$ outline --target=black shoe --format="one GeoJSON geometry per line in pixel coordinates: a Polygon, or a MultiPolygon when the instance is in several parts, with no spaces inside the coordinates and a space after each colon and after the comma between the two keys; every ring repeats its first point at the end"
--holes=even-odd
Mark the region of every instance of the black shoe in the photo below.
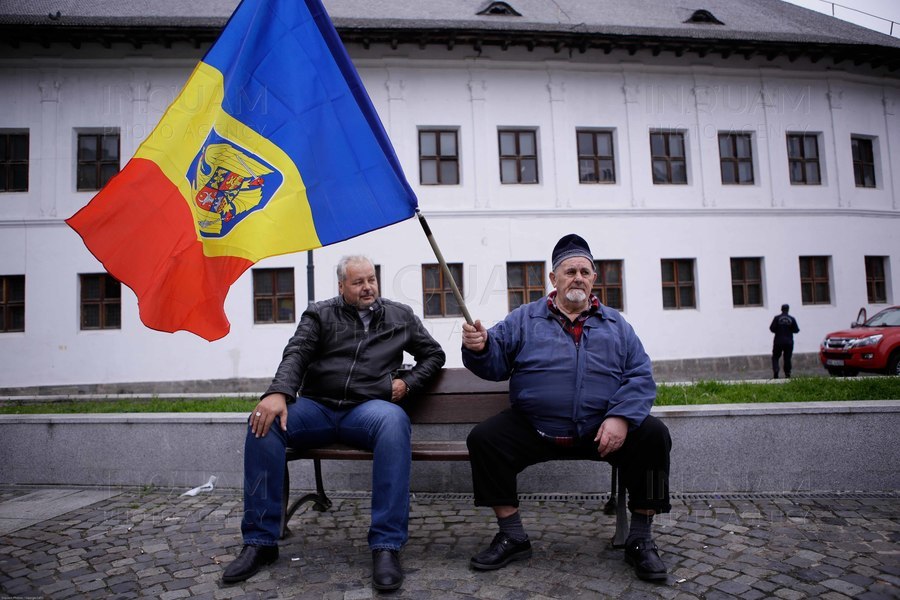
{"type": "Polygon", "coordinates": [[[227,566],[223,574],[223,582],[227,584],[243,581],[249,578],[255,574],[263,567],[276,561],[278,557],[278,546],[262,546],[244,545],[242,550],[238,557],[227,566]]]}
{"type": "Polygon", "coordinates": [[[625,552],[625,562],[634,567],[637,577],[643,580],[654,581],[666,580],[668,576],[666,567],[659,556],[656,544],[649,540],[637,540],[626,543],[625,552]]]}
{"type": "Polygon", "coordinates": [[[399,589],[403,581],[404,576],[401,568],[398,551],[386,549],[380,549],[372,551],[373,559],[373,573],[372,577],[374,589],[381,591],[391,591],[399,589]]]}
{"type": "Polygon", "coordinates": [[[527,559],[532,556],[532,549],[529,539],[518,542],[511,539],[506,534],[501,532],[495,535],[489,547],[470,559],[470,565],[477,570],[495,570],[503,567],[513,561],[527,559]]]}

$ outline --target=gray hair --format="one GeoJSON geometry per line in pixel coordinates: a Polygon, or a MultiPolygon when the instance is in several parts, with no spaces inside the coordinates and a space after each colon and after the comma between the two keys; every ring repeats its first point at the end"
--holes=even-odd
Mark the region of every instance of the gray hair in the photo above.
{"type": "Polygon", "coordinates": [[[354,264],[365,263],[372,265],[375,265],[366,255],[350,255],[348,256],[343,256],[339,261],[336,268],[336,271],[338,282],[343,282],[346,277],[347,266],[352,263],[354,264]]]}

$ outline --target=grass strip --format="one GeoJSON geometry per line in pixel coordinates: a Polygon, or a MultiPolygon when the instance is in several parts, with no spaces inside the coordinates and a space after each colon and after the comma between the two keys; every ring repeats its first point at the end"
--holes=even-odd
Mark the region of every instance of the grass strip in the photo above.
{"type": "Polygon", "coordinates": [[[249,412],[255,405],[255,400],[246,398],[223,397],[213,398],[161,398],[149,397],[142,398],[58,401],[49,402],[37,401],[16,401],[4,400],[0,408],[0,414],[64,414],[87,413],[150,413],[173,412],[249,412]]]}
{"type": "Polygon", "coordinates": [[[660,385],[655,405],[660,406],[712,404],[799,402],[873,400],[889,400],[900,399],[900,377],[862,377],[853,379],[820,377],[799,377],[781,382],[734,382],[700,381],[687,385],[660,385]]]}
{"type": "MultiPolygon", "coordinates": [[[[875,400],[887,400],[900,399],[900,377],[829,378],[825,377],[798,377],[790,380],[775,382],[729,382],[703,381],[682,385],[663,384],[658,387],[657,406],[745,403],[875,400]]],[[[223,396],[214,398],[138,398],[95,400],[78,400],[45,402],[4,400],[0,406],[0,414],[46,414],[113,413],[196,412],[248,412],[255,404],[255,399],[223,396]]]]}

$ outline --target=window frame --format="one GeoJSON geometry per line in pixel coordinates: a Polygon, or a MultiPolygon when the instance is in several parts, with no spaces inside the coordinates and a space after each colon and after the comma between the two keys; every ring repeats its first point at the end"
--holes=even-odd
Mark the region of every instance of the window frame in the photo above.
{"type": "Polygon", "coordinates": [[[0,193],[9,193],[28,192],[30,183],[30,131],[12,130],[0,130],[0,144],[3,148],[3,158],[0,162],[0,193]],[[16,136],[24,138],[24,157],[13,157],[13,140],[16,136]],[[14,186],[16,167],[24,167],[24,188],[14,186]]]}
{"type": "Polygon", "coordinates": [[[603,304],[620,311],[624,311],[625,302],[624,297],[624,260],[620,259],[594,259],[594,266],[597,275],[591,291],[599,300],[603,304]],[[607,275],[610,268],[618,270],[619,283],[609,283],[607,275]],[[609,301],[609,292],[612,290],[618,290],[620,301],[618,305],[609,301]]]}
{"type": "Polygon", "coordinates": [[[755,185],[755,175],[753,149],[753,137],[751,133],[745,132],[720,132],[718,135],[720,159],[720,173],[722,185],[755,185]],[[746,147],[749,153],[748,156],[739,156],[738,138],[746,139],[746,147]],[[740,167],[745,164],[749,165],[750,173],[750,178],[746,181],[741,181],[741,171],[740,167]],[[726,181],[725,170],[726,165],[732,165],[735,181],[726,181]],[[722,142],[727,139],[731,155],[727,157],[722,155],[722,142]]]}
{"type": "MultiPolygon", "coordinates": [[[[459,306],[458,312],[447,312],[448,297],[456,301],[449,283],[446,279],[441,265],[437,263],[427,263],[421,265],[423,297],[422,295],[423,315],[426,318],[462,317],[462,310],[459,306]],[[429,300],[436,295],[440,298],[440,314],[429,313],[430,304],[429,300]],[[440,287],[433,288],[428,286],[429,272],[436,270],[440,287]]],[[[448,263],[448,267],[457,284],[460,294],[463,294],[463,263],[448,263]]]]}
{"type": "Polygon", "coordinates": [[[869,304],[888,304],[887,284],[888,262],[888,256],[870,256],[868,255],[864,257],[865,265],[867,296],[867,300],[869,304]],[[880,273],[873,273],[870,266],[879,265],[880,273]]]}
{"type": "Polygon", "coordinates": [[[80,331],[117,330],[121,330],[122,317],[121,306],[121,283],[113,277],[107,273],[81,273],[79,277],[80,331]],[[85,283],[88,278],[98,278],[99,298],[85,298],[85,283]],[[98,306],[99,326],[86,326],[86,319],[85,306],[98,306]],[[113,320],[110,316],[110,308],[115,306],[118,310],[118,321],[112,324],[113,320]],[[106,287],[114,282],[118,296],[107,296],[108,287],[106,287]]]}
{"type": "Polygon", "coordinates": [[[615,146],[615,131],[611,129],[600,129],[576,128],[576,152],[578,164],[579,184],[604,184],[609,185],[617,183],[616,173],[615,146]],[[598,137],[602,135],[609,138],[610,155],[604,155],[599,153],[598,137]],[[596,178],[594,180],[586,179],[582,166],[584,161],[591,161],[593,168],[593,172],[596,178]],[[590,136],[592,154],[582,154],[581,135],[590,136]],[[601,168],[601,161],[611,163],[611,178],[602,178],[598,175],[603,172],[601,168]]]}
{"type": "Polygon", "coordinates": [[[672,310],[697,309],[696,284],[696,278],[695,271],[696,259],[688,258],[660,258],[663,305],[663,310],[672,310]],[[667,306],[665,293],[666,289],[674,289],[674,305],[667,306]],[[672,267],[673,279],[668,282],[665,277],[665,263],[671,263],[672,267]],[[682,302],[681,293],[682,289],[689,289],[691,301],[687,304],[682,302]],[[687,280],[679,276],[680,271],[690,271],[690,279],[687,280]]]}
{"type": "Polygon", "coordinates": [[[454,128],[429,127],[418,129],[419,164],[419,185],[461,185],[460,164],[459,130],[454,128]],[[455,154],[443,154],[441,139],[443,134],[452,134],[454,138],[455,154]],[[435,156],[423,154],[423,135],[434,135],[435,156]],[[435,162],[436,182],[425,182],[423,167],[426,162],[435,162]],[[442,165],[446,163],[454,163],[455,182],[444,182],[442,165]]]}
{"type": "Polygon", "coordinates": [[[506,263],[507,300],[508,312],[511,312],[520,306],[544,297],[547,289],[546,284],[547,278],[545,269],[546,265],[544,261],[511,261],[506,263]],[[521,276],[522,286],[511,286],[511,282],[510,272],[511,268],[518,268],[522,270],[521,276]],[[536,283],[533,279],[529,273],[531,268],[540,268],[536,283]],[[513,294],[521,294],[521,302],[513,306],[513,294]],[[535,292],[539,295],[535,298],[532,297],[535,292]]]}
{"type": "Polygon", "coordinates": [[[80,192],[89,191],[98,191],[104,187],[110,179],[121,171],[121,136],[119,131],[112,132],[108,131],[100,132],[83,131],[77,133],[76,142],[76,191],[80,192]],[[115,159],[104,160],[102,155],[104,138],[115,138],[116,155],[115,159]],[[96,155],[94,159],[83,158],[82,149],[82,141],[92,137],[95,141],[94,151],[96,155]],[[82,184],[82,172],[89,172],[93,167],[96,187],[82,184]],[[105,176],[104,167],[115,165],[115,172],[105,176]]]}
{"type": "Polygon", "coordinates": [[[875,189],[877,186],[875,151],[875,140],[870,137],[859,135],[851,135],[851,153],[855,184],[857,188],[875,189]],[[864,157],[860,156],[861,152],[861,145],[866,146],[868,156],[864,157]],[[865,180],[868,174],[871,178],[870,184],[865,180]]]}
{"type": "Polygon", "coordinates": [[[789,181],[791,185],[823,185],[823,173],[821,161],[821,153],[818,134],[800,133],[786,133],[786,139],[789,174],[789,181]],[[817,181],[813,182],[808,181],[808,173],[807,166],[815,164],[817,175],[817,181]],[[812,140],[815,144],[815,157],[807,157],[806,144],[807,140],[812,140]],[[791,144],[792,139],[799,139],[800,156],[792,155],[791,144]],[[802,166],[801,172],[803,176],[801,180],[795,179],[793,165],[798,164],[802,166]]]}
{"type": "Polygon", "coordinates": [[[276,324],[295,323],[297,307],[296,300],[296,290],[295,271],[293,267],[276,267],[272,268],[252,268],[253,319],[255,324],[276,324]],[[259,302],[268,302],[272,319],[260,319],[259,302]],[[290,313],[290,318],[281,318],[281,303],[285,300],[289,300],[291,304],[290,313]],[[271,293],[262,293],[258,285],[258,280],[268,276],[271,293]],[[285,274],[289,275],[290,290],[282,291],[279,286],[280,276],[285,274]]]}
{"type": "Polygon", "coordinates": [[[0,333],[12,333],[25,331],[25,313],[26,303],[25,274],[18,274],[16,275],[0,275],[0,313],[2,313],[2,320],[0,320],[0,333]],[[11,298],[11,291],[10,290],[14,279],[21,284],[22,296],[21,300],[11,298]],[[13,321],[13,313],[19,310],[21,310],[21,328],[14,328],[10,325],[13,321]]]}
{"type": "Polygon", "coordinates": [[[538,140],[537,129],[531,128],[513,128],[498,128],[498,148],[500,176],[500,184],[505,185],[534,185],[540,183],[540,179],[538,155],[538,140]],[[516,154],[512,155],[503,154],[503,134],[513,134],[515,138],[515,150],[516,154]],[[516,166],[516,181],[504,181],[504,161],[514,161],[516,166]],[[534,181],[523,181],[522,164],[527,161],[534,161],[534,181]],[[523,135],[531,135],[534,154],[523,154],[521,148],[521,139],[523,135]]]}
{"type": "Polygon", "coordinates": [[[799,261],[801,292],[801,301],[803,305],[831,305],[831,256],[819,255],[815,256],[800,256],[799,261]],[[818,298],[817,288],[824,284],[826,298],[822,299],[818,298]],[[824,275],[817,275],[816,264],[823,264],[824,275]],[[804,274],[805,269],[808,273],[804,274]]]}
{"type": "Polygon", "coordinates": [[[651,176],[653,185],[688,185],[689,179],[687,156],[688,152],[687,141],[687,137],[684,131],[672,130],[650,130],[649,136],[651,167],[651,176]],[[666,175],[665,180],[658,180],[654,166],[657,161],[664,161],[666,165],[666,175]],[[683,163],[684,175],[684,181],[675,181],[673,175],[673,163],[683,163]],[[680,139],[683,153],[680,157],[672,155],[671,146],[671,139],[677,137],[680,139]],[[664,155],[654,155],[654,136],[663,136],[664,155]]]}
{"type": "Polygon", "coordinates": [[[764,306],[763,273],[763,259],[760,257],[730,257],[730,263],[733,308],[745,308],[760,307],[764,306]],[[747,264],[755,264],[755,267],[759,274],[757,279],[747,275],[747,264]],[[751,295],[750,289],[756,287],[759,300],[756,304],[750,301],[751,295]],[[740,289],[741,293],[742,301],[738,302],[736,295],[736,286],[740,289]],[[739,265],[739,272],[736,273],[735,265],[739,265]]]}

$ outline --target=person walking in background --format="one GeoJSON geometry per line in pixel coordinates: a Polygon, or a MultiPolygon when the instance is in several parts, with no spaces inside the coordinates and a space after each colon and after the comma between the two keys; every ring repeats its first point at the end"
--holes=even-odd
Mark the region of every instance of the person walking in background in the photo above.
{"type": "Polygon", "coordinates": [[[776,380],[779,376],[779,360],[783,353],[784,359],[784,372],[786,377],[790,379],[792,370],[793,335],[800,332],[796,319],[788,314],[789,310],[789,304],[783,304],[781,307],[781,313],[774,318],[769,329],[774,335],[772,359],[773,376],[776,380]]]}
{"type": "Polygon", "coordinates": [[[373,262],[364,256],[343,257],[337,266],[338,297],[310,304],[287,345],[273,381],[252,412],[245,438],[244,514],[241,525],[244,546],[239,556],[225,568],[222,579],[226,585],[243,581],[277,559],[282,513],[282,500],[286,447],[309,449],[339,442],[373,451],[371,517],[368,541],[373,557],[373,587],[379,591],[396,591],[404,580],[398,553],[408,538],[411,422],[399,402],[438,374],[445,361],[445,353],[408,306],[380,297],[373,262]],[[401,378],[393,375],[400,367],[406,351],[417,363],[401,378]]]}

